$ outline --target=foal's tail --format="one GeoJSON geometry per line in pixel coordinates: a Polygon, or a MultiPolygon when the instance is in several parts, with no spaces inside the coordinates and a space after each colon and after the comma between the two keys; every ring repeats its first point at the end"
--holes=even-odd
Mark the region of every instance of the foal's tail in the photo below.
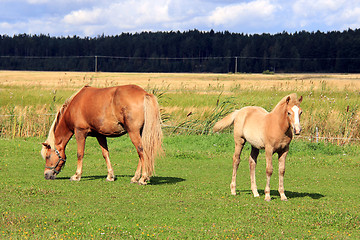
{"type": "Polygon", "coordinates": [[[240,110],[237,110],[226,116],[221,120],[216,123],[213,128],[213,132],[218,132],[230,126],[234,123],[234,121],[239,111],[240,110]]]}
{"type": "Polygon", "coordinates": [[[145,121],[142,133],[142,143],[144,151],[144,158],[145,169],[149,176],[150,177],[154,173],[155,157],[163,153],[162,146],[162,135],[163,137],[161,126],[161,119],[159,107],[157,100],[155,96],[151,94],[146,94],[144,100],[144,117],[145,121]]]}

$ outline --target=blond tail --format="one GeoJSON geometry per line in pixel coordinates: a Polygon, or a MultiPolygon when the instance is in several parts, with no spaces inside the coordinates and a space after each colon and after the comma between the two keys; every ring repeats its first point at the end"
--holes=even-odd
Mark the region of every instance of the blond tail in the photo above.
{"type": "Polygon", "coordinates": [[[221,120],[216,123],[213,128],[213,132],[218,132],[232,125],[233,124],[235,119],[237,115],[239,110],[237,110],[232,113],[226,116],[221,120]]]}
{"type": "Polygon", "coordinates": [[[148,174],[149,177],[153,175],[155,162],[155,157],[163,153],[162,146],[162,135],[163,137],[161,126],[161,119],[159,107],[157,100],[155,96],[151,94],[147,94],[144,99],[144,115],[145,121],[142,133],[142,143],[144,151],[144,158],[145,170],[148,174]]]}

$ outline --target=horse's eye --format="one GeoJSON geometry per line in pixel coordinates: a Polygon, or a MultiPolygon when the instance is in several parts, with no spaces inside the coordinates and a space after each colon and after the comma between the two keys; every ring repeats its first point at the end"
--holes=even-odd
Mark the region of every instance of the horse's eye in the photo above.
{"type": "Polygon", "coordinates": [[[288,116],[291,116],[291,112],[288,112],[288,116]]]}

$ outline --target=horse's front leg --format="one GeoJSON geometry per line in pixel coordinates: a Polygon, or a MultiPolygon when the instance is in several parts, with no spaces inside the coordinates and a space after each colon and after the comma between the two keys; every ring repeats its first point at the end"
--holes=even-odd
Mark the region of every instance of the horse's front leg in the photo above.
{"type": "Polygon", "coordinates": [[[75,135],[77,143],[77,159],[78,159],[76,172],[75,173],[70,179],[72,181],[80,181],[82,174],[83,161],[85,146],[86,134],[82,133],[84,132],[75,131],[75,135]]]}
{"type": "Polygon", "coordinates": [[[107,167],[108,171],[108,174],[106,180],[109,181],[114,181],[115,179],[114,171],[113,170],[110,160],[109,153],[108,149],[107,140],[105,136],[98,135],[96,137],[100,146],[101,146],[102,154],[106,162],[107,167]]]}
{"type": "Polygon", "coordinates": [[[266,163],[266,176],[267,178],[265,190],[265,201],[271,201],[270,192],[270,181],[273,171],[272,157],[273,153],[272,149],[266,148],[265,147],[266,163]]]}
{"type": "Polygon", "coordinates": [[[285,194],[284,187],[284,182],[285,166],[285,162],[287,154],[288,154],[289,148],[288,148],[281,152],[279,154],[279,186],[278,190],[282,201],[287,201],[287,198],[285,194]]]}

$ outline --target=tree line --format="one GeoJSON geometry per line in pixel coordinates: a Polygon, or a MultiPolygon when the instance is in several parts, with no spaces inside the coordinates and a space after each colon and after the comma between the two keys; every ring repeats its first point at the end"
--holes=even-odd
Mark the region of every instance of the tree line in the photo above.
{"type": "Polygon", "coordinates": [[[12,36],[0,35],[0,70],[7,70],[70,71],[80,71],[129,72],[213,72],[217,73],[238,72],[258,73],[263,72],[317,72],[356,73],[360,72],[360,29],[353,30],[325,32],[311,32],[303,31],[292,33],[283,32],[276,34],[253,34],[207,31],[199,31],[195,29],[183,32],[178,31],[160,32],[124,33],[114,36],[81,37],[77,36],[57,37],[46,35],[36,35],[20,34],[12,36]]]}

